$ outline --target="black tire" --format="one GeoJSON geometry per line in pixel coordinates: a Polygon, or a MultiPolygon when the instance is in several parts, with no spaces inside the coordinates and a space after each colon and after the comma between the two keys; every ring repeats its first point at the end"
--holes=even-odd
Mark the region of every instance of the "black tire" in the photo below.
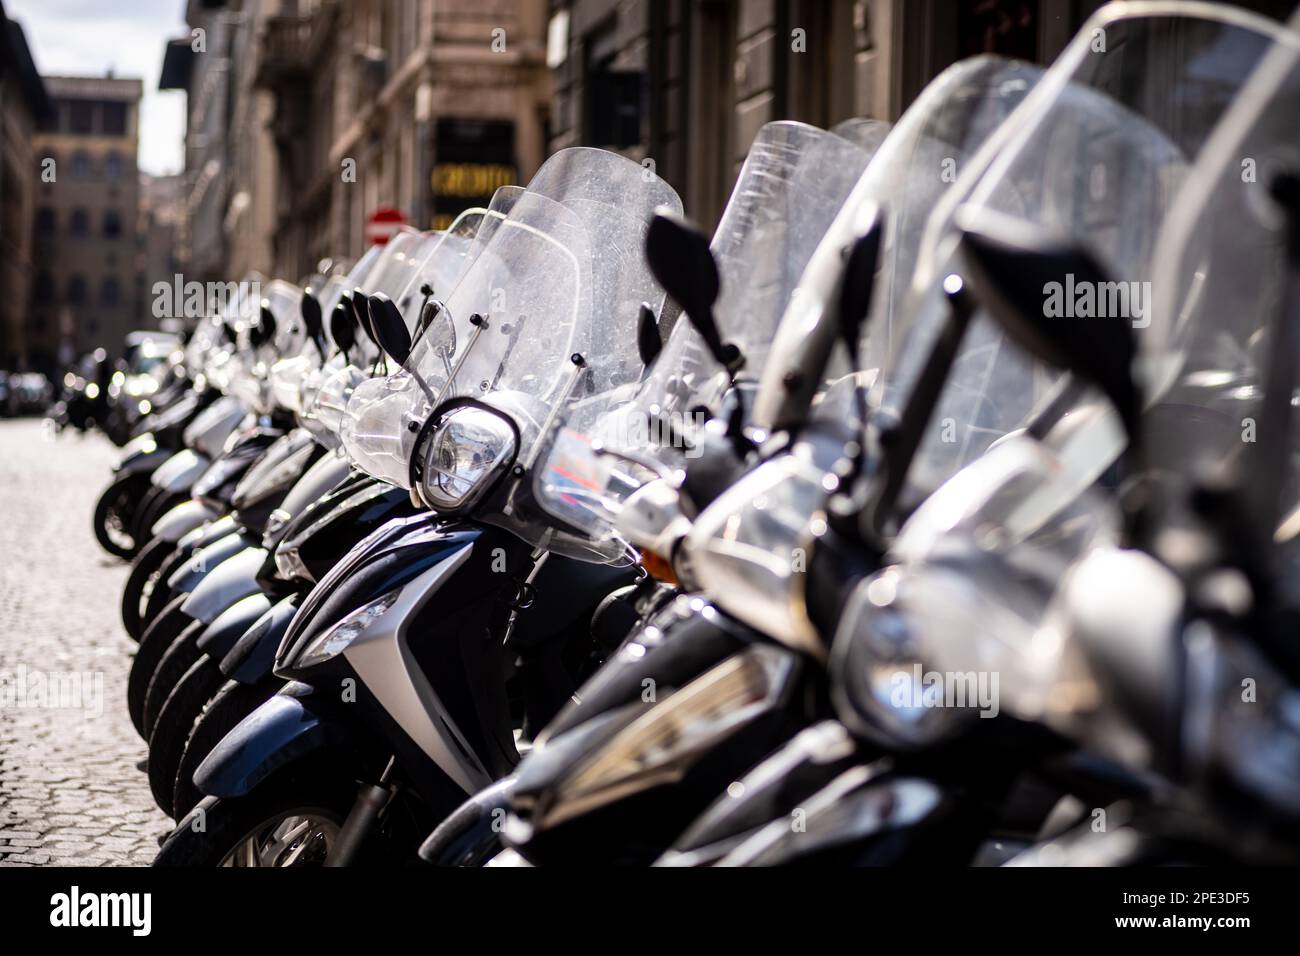
{"type": "Polygon", "coordinates": [[[143,731],[147,740],[151,740],[160,711],[168,698],[189,670],[204,655],[198,646],[199,639],[207,628],[207,624],[197,620],[186,626],[175,639],[159,661],[145,695],[143,714],[143,731]]]}
{"type": "Polygon", "coordinates": [[[166,490],[151,484],[139,502],[135,510],[131,526],[133,537],[142,542],[147,542],[153,535],[148,531],[152,526],[152,521],[148,520],[148,515],[152,513],[158,500],[169,495],[166,490]]]}
{"type": "Polygon", "coordinates": [[[132,535],[131,530],[134,526],[135,513],[140,501],[150,486],[148,474],[127,474],[119,477],[111,483],[101,496],[95,508],[93,523],[95,536],[101,547],[109,554],[125,559],[132,559],[143,543],[132,535]]]}
{"type": "Polygon", "coordinates": [[[174,791],[178,770],[187,741],[200,714],[225,681],[218,664],[202,654],[185,673],[162,706],[150,736],[147,769],[151,790],[158,807],[170,815],[174,805],[174,791]]]}
{"type": "Polygon", "coordinates": [[[162,867],[216,867],[249,836],[297,812],[309,812],[331,821],[340,828],[357,797],[358,786],[343,773],[324,774],[305,768],[288,767],[268,778],[244,796],[233,798],[206,797],[184,818],[164,842],[152,865],[162,867]]]}
{"type": "Polygon", "coordinates": [[[166,607],[177,596],[166,583],[170,578],[194,553],[190,550],[177,547],[165,561],[159,571],[158,578],[146,602],[141,624],[142,635],[161,614],[166,607]]]}
{"type": "Polygon", "coordinates": [[[188,494],[175,494],[159,489],[155,489],[158,493],[142,506],[139,512],[139,518],[136,528],[136,537],[145,544],[153,538],[153,527],[160,518],[174,507],[186,501],[190,500],[188,494]]]}
{"type": "Polygon", "coordinates": [[[208,703],[191,729],[177,770],[173,788],[174,798],[171,815],[179,821],[203,799],[203,795],[194,784],[194,773],[213,748],[240,722],[276,693],[286,683],[281,679],[269,674],[263,681],[250,685],[228,680],[208,703]]]}
{"type": "Polygon", "coordinates": [[[186,596],[177,596],[163,610],[156,620],[146,628],[142,636],[129,672],[127,690],[127,706],[133,724],[138,732],[147,740],[144,730],[144,705],[150,682],[159,663],[173,642],[193,620],[180,609],[186,596]]]}
{"type": "Polygon", "coordinates": [[[129,636],[138,642],[144,630],[144,618],[143,609],[149,595],[162,579],[159,572],[175,550],[175,542],[160,538],[154,538],[134,558],[131,571],[123,590],[121,612],[122,622],[129,636]]]}

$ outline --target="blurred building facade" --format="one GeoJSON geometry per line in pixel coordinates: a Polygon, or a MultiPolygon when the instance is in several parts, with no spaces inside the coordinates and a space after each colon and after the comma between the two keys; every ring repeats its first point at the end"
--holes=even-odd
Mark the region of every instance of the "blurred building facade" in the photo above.
{"type": "Polygon", "coordinates": [[[64,364],[77,355],[101,345],[115,346],[139,323],[141,303],[137,299],[137,235],[140,185],[137,164],[139,101],[144,88],[141,80],[109,77],[47,77],[45,81],[53,107],[53,119],[33,137],[38,170],[49,161],[49,174],[38,177],[35,224],[37,272],[34,280],[28,350],[33,366],[46,368],[64,364]]]}
{"type": "Polygon", "coordinates": [[[24,370],[30,363],[28,334],[32,320],[29,309],[36,273],[34,258],[34,224],[38,175],[33,139],[37,125],[47,120],[52,110],[43,80],[36,71],[22,28],[7,18],[0,3],[0,370],[24,370]]]}
{"type": "Polygon", "coordinates": [[[551,78],[543,60],[546,0],[189,0],[186,18],[194,33],[168,44],[160,86],[189,93],[186,163],[191,269],[198,280],[238,276],[250,269],[295,278],[310,273],[322,257],[357,257],[364,247],[366,221],[379,207],[396,207],[411,224],[424,228],[445,225],[457,212],[488,200],[497,185],[527,180],[545,155],[551,78]]]}
{"type": "Polygon", "coordinates": [[[256,85],[261,37],[266,21],[280,9],[279,0],[245,0],[227,3],[210,0],[188,0],[185,15],[192,32],[167,44],[159,88],[183,90],[187,95],[184,186],[189,280],[222,281],[272,269],[272,231],[278,182],[270,129],[272,98],[256,85]]]}
{"type": "Polygon", "coordinates": [[[140,181],[140,201],[138,238],[138,268],[136,280],[137,299],[142,305],[139,327],[155,326],[165,316],[157,316],[153,307],[155,286],[160,282],[174,288],[176,275],[188,276],[188,269],[185,221],[186,207],[186,180],[182,175],[156,176],[142,174],[140,181]]]}
{"type": "MultiPolygon", "coordinates": [[[[394,207],[417,228],[441,227],[463,208],[485,202],[502,182],[525,183],[550,152],[571,145],[602,146],[648,161],[678,190],[692,216],[706,226],[715,224],[753,135],[767,121],[792,118],[827,127],[854,116],[896,120],[932,78],[959,59],[985,52],[1050,63],[1102,0],[188,0],[187,17],[194,33],[168,45],[161,85],[189,91],[186,174],[191,269],[197,279],[236,278],[248,269],[294,278],[306,275],[325,257],[353,258],[364,249],[366,219],[380,207],[394,207]]],[[[1280,17],[1295,0],[1240,0],[1237,4],[1280,17]]]]}
{"type": "Polygon", "coordinates": [[[556,73],[550,148],[582,144],[618,149],[639,160],[652,159],[660,175],[676,186],[692,216],[707,226],[716,223],[753,136],[764,123],[782,118],[827,127],[856,116],[895,121],[930,79],[956,60],[987,51],[1042,62],[1050,61],[1102,0],[665,0],[653,3],[630,0],[550,0],[547,61],[556,73]]]}

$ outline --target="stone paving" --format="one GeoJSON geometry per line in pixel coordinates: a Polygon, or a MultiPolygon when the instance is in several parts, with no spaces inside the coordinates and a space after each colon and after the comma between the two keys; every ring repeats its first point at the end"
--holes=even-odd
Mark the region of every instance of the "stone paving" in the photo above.
{"type": "Polygon", "coordinates": [[[38,419],[0,420],[0,865],[147,865],[170,822],[154,805],[141,764],[147,750],[126,715],[125,690],[133,644],[120,626],[119,599],[129,566],[101,551],[90,528],[94,505],[107,482],[118,451],[101,435],[53,434],[38,419]]]}

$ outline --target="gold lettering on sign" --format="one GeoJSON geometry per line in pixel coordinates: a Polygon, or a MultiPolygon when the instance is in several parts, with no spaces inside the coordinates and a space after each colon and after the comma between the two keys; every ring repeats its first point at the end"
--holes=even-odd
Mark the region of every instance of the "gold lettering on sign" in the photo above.
{"type": "Polygon", "coordinates": [[[515,183],[515,171],[512,166],[501,164],[447,163],[434,165],[431,176],[434,195],[463,198],[484,197],[490,196],[498,187],[515,183]]]}

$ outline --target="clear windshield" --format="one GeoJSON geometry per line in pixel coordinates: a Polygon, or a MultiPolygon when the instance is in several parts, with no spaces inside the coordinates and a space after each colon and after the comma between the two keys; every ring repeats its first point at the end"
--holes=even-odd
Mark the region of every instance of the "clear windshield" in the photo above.
{"type": "MultiPolygon", "coordinates": [[[[1178,197],[1155,253],[1156,296],[1152,326],[1138,331],[1144,350],[1169,360],[1148,370],[1151,377],[1171,386],[1163,402],[1151,410],[1145,452],[1149,463],[1164,480],[1189,480],[1205,474],[1206,468],[1231,460],[1254,442],[1288,441],[1294,450],[1294,436],[1255,436],[1273,339],[1271,333],[1284,303],[1288,275],[1285,221],[1269,193],[1278,173],[1300,174],[1300,156],[1295,133],[1300,107],[1300,38],[1284,32],[1232,109],[1214,133],[1178,197]]],[[[1297,501],[1294,454],[1283,491],[1289,502],[1297,501]]],[[[1294,518],[1289,531],[1278,535],[1294,549],[1294,518]]]]}
{"type": "MultiPolygon", "coordinates": [[[[425,301],[424,287],[431,289],[434,302],[457,285],[499,221],[511,207],[520,190],[516,187],[498,188],[488,209],[473,208],[460,214],[445,233],[437,233],[436,245],[416,271],[397,270],[396,277],[407,282],[404,289],[374,287],[371,269],[358,286],[366,293],[385,292],[397,301],[413,338],[418,341],[425,330],[419,324],[425,301]]],[[[355,387],[371,376],[372,367],[348,363],[342,354],[336,354],[321,371],[304,382],[301,422],[323,443],[334,449],[341,448],[339,430],[344,411],[355,387]]]]}
{"type": "MultiPolygon", "coordinates": [[[[413,350],[410,364],[424,384],[406,372],[359,387],[352,396],[343,426],[345,448],[361,468],[394,484],[407,487],[415,433],[436,405],[467,396],[505,408],[521,430],[518,460],[527,467],[535,459],[537,442],[558,424],[557,403],[564,405],[566,415],[594,415],[616,388],[638,380],[634,330],[642,301],[658,309],[663,299],[644,262],[641,243],[655,208],[681,211],[677,194],[648,170],[616,154],[585,148],[560,151],[545,163],[525,193],[517,197],[508,217],[493,224],[493,232],[442,310],[413,350]],[[574,354],[582,354],[585,364],[580,387],[571,383],[574,354]],[[588,318],[592,301],[600,304],[595,317],[588,318]],[[571,385],[578,404],[567,404],[571,385]],[[477,326],[470,320],[476,314],[487,321],[477,326]]],[[[526,520],[513,529],[527,537],[533,527],[526,520]]]]}
{"type": "MultiPolygon", "coordinates": [[[[411,362],[416,374],[404,372],[360,384],[351,395],[341,426],[342,445],[359,467],[393,484],[409,487],[410,455],[415,439],[411,424],[418,430],[437,402],[464,394],[487,399],[503,385],[508,391],[521,386],[538,399],[554,383],[564,361],[586,341],[590,286],[587,237],[580,221],[564,207],[544,197],[527,194],[520,198],[475,260],[413,352],[411,362]],[[540,361],[534,368],[511,361],[521,348],[540,361]],[[527,339],[520,333],[531,315],[538,325],[527,339]],[[470,316],[487,316],[487,325],[474,325],[470,316]]],[[[535,424],[536,414],[529,414],[520,426],[535,424]]]]}
{"type": "MultiPolygon", "coordinates": [[[[1165,317],[1149,306],[1161,296],[1153,284],[1152,256],[1159,229],[1191,159],[1280,29],[1271,21],[1200,3],[1134,3],[1107,8],[1088,22],[1028,99],[969,164],[928,221],[913,282],[901,306],[912,328],[904,341],[876,344],[876,353],[895,356],[876,393],[882,408],[896,412],[909,392],[947,313],[940,280],[959,267],[952,254],[953,220],[958,207],[1017,216],[1081,243],[1092,250],[1120,285],[1113,290],[1093,290],[1093,308],[1123,308],[1146,344],[1163,341],[1165,317]]],[[[1004,434],[1023,425],[1059,377],[1007,343],[991,321],[981,313],[971,324],[911,473],[912,499],[922,497],[1004,434]]],[[[1097,443],[1094,478],[1119,450],[1113,422],[1074,439],[1097,443]]],[[[1045,288],[1045,310],[1053,308],[1045,288]]]]}
{"type": "MultiPolygon", "coordinates": [[[[738,346],[747,361],[740,378],[755,380],[765,364],[775,328],[809,259],[872,155],[840,135],[800,123],[778,122],[765,125],[756,136],[710,245],[721,277],[715,318],[724,339],[738,346]]],[[[713,359],[698,332],[684,317],[676,325],[646,378],[614,413],[581,429],[572,425],[555,448],[538,491],[539,501],[556,516],[604,541],[614,534],[610,522],[624,499],[652,475],[611,458],[597,460],[592,451],[593,439],[613,451],[672,460],[683,452],[672,433],[692,431],[691,411],[701,406],[715,410],[730,381],[727,372],[713,359]]],[[[867,142],[879,141],[887,125],[872,121],[856,121],[846,131],[867,142]]]]}
{"type": "MultiPolygon", "coordinates": [[[[761,373],[779,321],[811,255],[873,155],[841,136],[800,123],[778,122],[765,125],[756,136],[711,244],[722,284],[714,313],[724,340],[738,345],[747,363],[740,376],[754,382],[761,373]]],[[[728,383],[726,372],[710,356],[699,334],[684,320],[678,323],[647,381],[645,391],[669,413],[701,405],[714,409],[728,383]]]]}

